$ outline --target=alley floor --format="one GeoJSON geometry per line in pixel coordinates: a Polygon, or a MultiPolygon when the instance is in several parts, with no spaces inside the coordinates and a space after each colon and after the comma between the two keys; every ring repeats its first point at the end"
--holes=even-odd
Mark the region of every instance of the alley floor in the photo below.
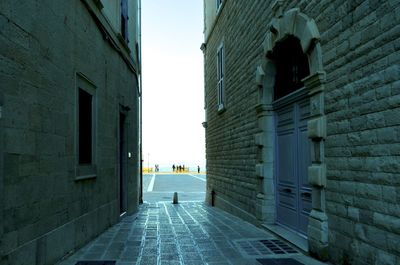
{"type": "Polygon", "coordinates": [[[195,265],[199,264],[232,264],[245,265],[249,264],[294,265],[316,265],[323,264],[303,254],[293,246],[256,227],[217,208],[208,206],[203,202],[185,202],[174,205],[170,202],[144,203],[138,214],[125,217],[122,221],[110,228],[67,259],[60,261],[57,265],[125,265],[144,264],[148,265],[181,264],[195,265]],[[103,261],[96,263],[92,261],[103,261]]]}

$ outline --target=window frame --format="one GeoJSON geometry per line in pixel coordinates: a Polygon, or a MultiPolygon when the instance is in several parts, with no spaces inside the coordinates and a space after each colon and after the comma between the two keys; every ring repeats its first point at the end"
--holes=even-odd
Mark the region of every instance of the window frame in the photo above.
{"type": "Polygon", "coordinates": [[[219,13],[224,2],[224,0],[216,0],[216,13],[218,14],[219,13]]]}
{"type": "Polygon", "coordinates": [[[219,46],[217,50],[217,108],[219,112],[223,111],[225,108],[226,99],[225,98],[225,52],[224,43],[222,42],[219,46]]]}
{"type": "Polygon", "coordinates": [[[97,174],[96,165],[96,161],[97,125],[97,106],[96,87],[93,82],[89,80],[86,76],[81,73],[76,73],[76,77],[75,92],[76,93],[75,100],[76,107],[75,108],[75,181],[96,178],[97,174]],[[91,136],[91,163],[86,164],[80,163],[79,158],[79,136],[80,132],[79,123],[79,95],[81,90],[91,95],[91,136]]]}

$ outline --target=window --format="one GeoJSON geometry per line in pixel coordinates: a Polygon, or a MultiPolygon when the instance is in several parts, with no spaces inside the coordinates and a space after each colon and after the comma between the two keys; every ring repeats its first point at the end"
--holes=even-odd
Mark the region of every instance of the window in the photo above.
{"type": "Polygon", "coordinates": [[[78,158],[79,164],[92,164],[92,142],[93,128],[92,123],[93,125],[92,104],[93,98],[91,94],[80,88],[79,87],[78,104],[79,104],[78,109],[78,143],[78,158]]]}
{"type": "Polygon", "coordinates": [[[96,117],[96,86],[86,76],[81,73],[76,73],[76,103],[75,144],[75,154],[76,158],[75,167],[75,181],[78,181],[86,179],[96,178],[97,173],[96,166],[96,130],[97,126],[96,117]]]}
{"type": "Polygon", "coordinates": [[[223,1],[224,0],[216,0],[216,12],[218,13],[220,11],[223,1]]]}
{"type": "Polygon", "coordinates": [[[126,42],[129,42],[128,35],[128,18],[129,20],[128,13],[128,0],[121,0],[121,34],[123,38],[124,38],[126,42]]]}
{"type": "Polygon", "coordinates": [[[307,55],[303,53],[301,45],[299,39],[293,36],[289,36],[284,40],[276,45],[273,51],[272,58],[275,62],[276,68],[276,72],[274,90],[274,99],[276,100],[293,92],[298,89],[303,87],[302,79],[309,75],[309,68],[307,55]]]}
{"type": "Polygon", "coordinates": [[[218,111],[222,110],[224,109],[225,99],[224,77],[225,72],[224,61],[224,48],[223,44],[221,44],[217,52],[217,78],[218,82],[217,89],[217,97],[218,111]]]}

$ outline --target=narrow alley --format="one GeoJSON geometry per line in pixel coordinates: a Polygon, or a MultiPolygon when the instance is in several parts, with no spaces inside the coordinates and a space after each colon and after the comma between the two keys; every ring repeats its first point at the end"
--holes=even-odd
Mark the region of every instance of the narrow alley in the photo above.
{"type": "Polygon", "coordinates": [[[227,265],[400,265],[400,0],[252,0],[0,0],[0,265],[227,265]]]}

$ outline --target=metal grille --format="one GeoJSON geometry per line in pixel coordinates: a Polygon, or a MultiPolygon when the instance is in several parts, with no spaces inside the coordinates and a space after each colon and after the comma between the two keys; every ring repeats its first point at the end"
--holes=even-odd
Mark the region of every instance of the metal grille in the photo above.
{"type": "Polygon", "coordinates": [[[75,264],[78,265],[115,265],[116,263],[116,261],[79,261],[75,264]]]}
{"type": "Polygon", "coordinates": [[[258,262],[263,265],[304,265],[304,264],[296,260],[292,259],[288,259],[284,258],[285,259],[257,259],[258,262]]]}
{"type": "Polygon", "coordinates": [[[244,257],[254,258],[282,256],[290,256],[300,254],[298,251],[283,241],[276,239],[243,239],[234,241],[234,243],[244,257]]]}

